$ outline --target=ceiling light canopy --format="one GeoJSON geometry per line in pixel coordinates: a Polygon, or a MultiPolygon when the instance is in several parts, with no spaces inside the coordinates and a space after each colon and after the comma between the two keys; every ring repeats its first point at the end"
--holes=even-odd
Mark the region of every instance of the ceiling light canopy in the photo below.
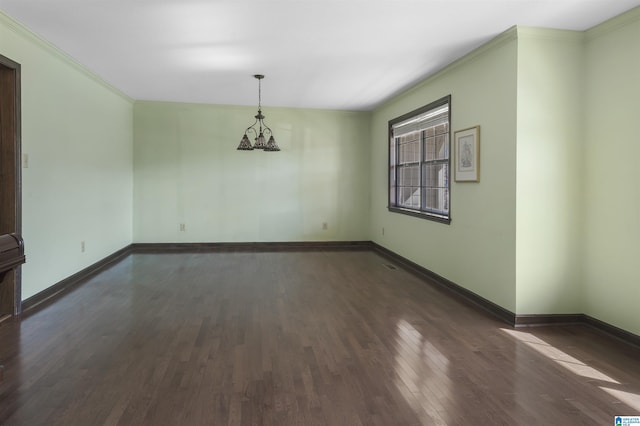
{"type": "Polygon", "coordinates": [[[237,150],[249,150],[260,149],[266,151],[280,151],[280,150],[273,136],[271,129],[265,124],[264,120],[265,116],[262,114],[261,107],[261,81],[264,77],[264,75],[257,74],[253,76],[258,80],[258,113],[255,117],[256,121],[246,129],[237,150]],[[248,137],[247,133],[253,133],[255,142],[253,147],[248,137]],[[265,134],[269,137],[268,141],[265,141],[265,134]],[[256,130],[256,124],[258,127],[256,130]]]}

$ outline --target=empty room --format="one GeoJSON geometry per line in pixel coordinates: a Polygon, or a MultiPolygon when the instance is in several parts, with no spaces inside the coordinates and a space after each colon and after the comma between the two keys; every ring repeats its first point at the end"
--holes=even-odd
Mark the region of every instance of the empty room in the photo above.
{"type": "Polygon", "coordinates": [[[640,425],[640,195],[635,174],[640,153],[640,0],[422,0],[54,1],[0,0],[0,425],[553,425],[557,424],[640,425]]]}

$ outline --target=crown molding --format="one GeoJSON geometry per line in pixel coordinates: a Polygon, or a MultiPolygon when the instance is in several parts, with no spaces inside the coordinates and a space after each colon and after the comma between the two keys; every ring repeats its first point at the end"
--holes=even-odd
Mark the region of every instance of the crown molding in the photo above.
{"type": "Polygon", "coordinates": [[[585,38],[585,31],[565,30],[522,26],[518,26],[516,30],[518,39],[527,39],[548,40],[558,42],[568,41],[573,42],[583,42],[585,38]]]}
{"type": "Polygon", "coordinates": [[[585,31],[586,40],[589,41],[603,36],[626,26],[640,21],[640,5],[630,10],[608,20],[585,31]]]}
{"type": "Polygon", "coordinates": [[[376,111],[381,109],[396,101],[398,99],[417,91],[426,86],[443,75],[461,66],[470,62],[489,51],[497,48],[507,43],[517,39],[517,26],[513,26],[480,46],[429,75],[414,85],[394,95],[377,105],[372,111],[376,111]]]}
{"type": "Polygon", "coordinates": [[[57,59],[64,63],[108,90],[122,98],[128,102],[133,103],[133,99],[117,88],[107,82],[98,75],[80,63],[75,59],[59,48],[36,34],[25,26],[14,19],[0,9],[0,25],[12,31],[17,35],[32,43],[50,54],[57,59]]]}

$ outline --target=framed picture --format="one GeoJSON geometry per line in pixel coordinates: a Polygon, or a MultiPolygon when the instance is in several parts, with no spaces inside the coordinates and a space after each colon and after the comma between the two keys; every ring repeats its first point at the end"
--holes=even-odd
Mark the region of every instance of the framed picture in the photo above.
{"type": "Polygon", "coordinates": [[[468,181],[479,182],[479,162],[480,126],[476,126],[464,130],[456,131],[454,135],[455,163],[455,181],[468,181]]]}

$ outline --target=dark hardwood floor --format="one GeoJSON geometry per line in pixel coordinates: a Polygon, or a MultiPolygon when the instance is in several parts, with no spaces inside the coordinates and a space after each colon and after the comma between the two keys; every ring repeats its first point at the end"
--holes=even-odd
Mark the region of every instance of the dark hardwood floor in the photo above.
{"type": "Polygon", "coordinates": [[[20,320],[0,325],[0,359],[5,366],[4,380],[0,385],[0,425],[514,425],[611,425],[615,415],[640,415],[640,350],[585,326],[562,326],[515,329],[433,287],[404,270],[387,268],[389,261],[370,251],[322,251],[308,252],[133,254],[59,299],[20,320]]]}

